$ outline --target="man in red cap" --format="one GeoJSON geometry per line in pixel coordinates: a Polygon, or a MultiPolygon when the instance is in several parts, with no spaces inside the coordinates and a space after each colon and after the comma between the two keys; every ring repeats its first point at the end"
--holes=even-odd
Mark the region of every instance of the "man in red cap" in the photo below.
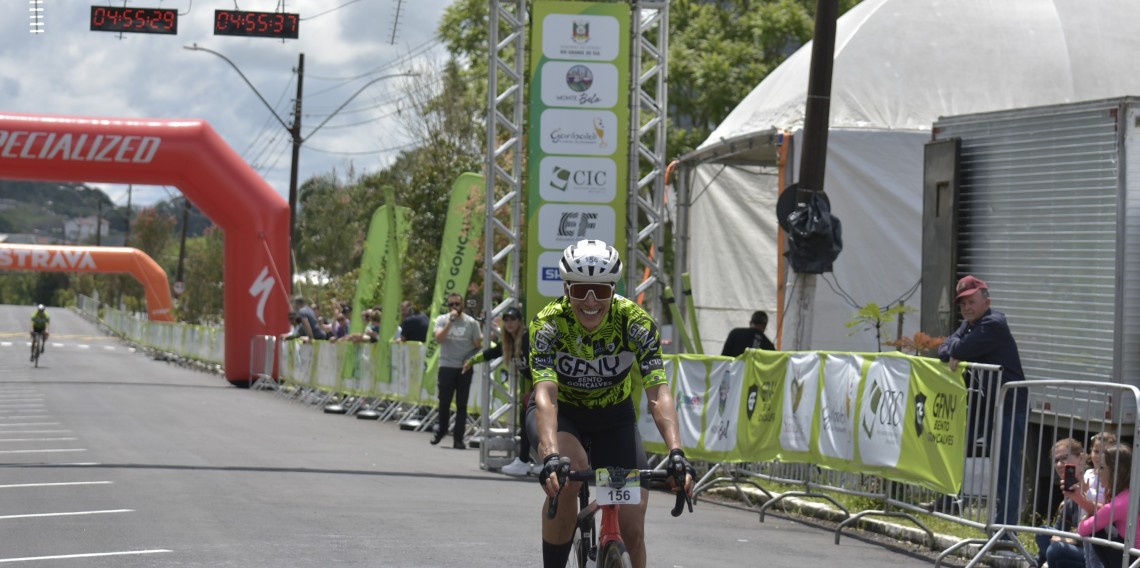
{"type": "MultiPolygon", "coordinates": [[[[959,361],[997,365],[1002,367],[1001,384],[1024,380],[1018,348],[1009,328],[1005,314],[991,309],[991,301],[987,284],[972,274],[957,281],[956,298],[963,320],[958,329],[947,337],[939,348],[939,359],[949,363],[952,370],[956,370],[959,361]]],[[[995,524],[1017,525],[1022,477],[1022,447],[1027,416],[1026,392],[1023,388],[1010,391],[1003,402],[1002,438],[999,471],[1005,472],[1006,478],[997,484],[995,524]]],[[[991,426],[996,408],[995,400],[1000,384],[975,385],[983,390],[983,396],[975,399],[983,408],[970,408],[968,440],[976,440],[985,433],[993,431],[991,426]],[[974,418],[976,412],[984,412],[984,423],[974,418]]],[[[973,444],[967,448],[968,455],[975,455],[973,444]]],[[[988,454],[989,440],[983,440],[986,450],[984,455],[988,454]]]]}

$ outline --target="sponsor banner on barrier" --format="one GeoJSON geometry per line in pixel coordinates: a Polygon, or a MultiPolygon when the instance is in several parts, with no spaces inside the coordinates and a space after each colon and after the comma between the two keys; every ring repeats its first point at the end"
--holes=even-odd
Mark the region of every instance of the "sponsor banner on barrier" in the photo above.
{"type": "Polygon", "coordinates": [[[824,360],[823,387],[820,392],[819,411],[818,449],[821,457],[821,463],[831,465],[832,459],[838,459],[850,463],[855,457],[855,443],[856,413],[863,366],[863,358],[855,354],[828,354],[824,360]]]}
{"type": "MultiPolygon", "coordinates": [[[[965,462],[966,390],[961,380],[939,361],[896,354],[865,354],[810,352],[794,353],[751,351],[736,359],[694,355],[665,356],[665,367],[677,407],[683,447],[693,460],[745,462],[781,461],[818,464],[840,471],[871,473],[951,494],[960,491],[965,462]]],[[[662,453],[666,450],[641,393],[635,390],[640,414],[638,424],[647,450],[662,453]]]]}

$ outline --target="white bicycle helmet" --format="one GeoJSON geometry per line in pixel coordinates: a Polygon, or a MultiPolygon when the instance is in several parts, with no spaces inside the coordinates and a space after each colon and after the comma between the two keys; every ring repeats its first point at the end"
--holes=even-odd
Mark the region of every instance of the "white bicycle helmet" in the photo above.
{"type": "Polygon", "coordinates": [[[39,311],[43,311],[45,308],[46,307],[42,304],[40,304],[37,306],[37,310],[39,311]]]}
{"type": "Polygon", "coordinates": [[[566,248],[559,264],[561,278],[566,282],[582,282],[615,283],[620,279],[622,271],[622,264],[619,254],[613,247],[602,241],[590,239],[580,241],[566,248]]]}

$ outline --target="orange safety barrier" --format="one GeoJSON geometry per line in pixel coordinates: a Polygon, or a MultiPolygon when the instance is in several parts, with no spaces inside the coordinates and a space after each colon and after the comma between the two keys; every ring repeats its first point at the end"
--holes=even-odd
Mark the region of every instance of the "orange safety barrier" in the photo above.
{"type": "Polygon", "coordinates": [[[249,347],[252,337],[287,333],[291,291],[289,253],[290,213],[288,203],[227,145],[207,122],[193,119],[101,118],[0,113],[0,179],[84,182],[177,186],[196,207],[225,231],[225,373],[229,382],[246,385],[250,383],[249,347]]]}
{"type": "Polygon", "coordinates": [[[142,284],[145,290],[149,319],[159,321],[173,321],[172,302],[167,274],[149,255],[135,248],[121,247],[52,246],[20,244],[0,244],[0,270],[23,270],[47,272],[110,273],[129,273],[142,284]]]}

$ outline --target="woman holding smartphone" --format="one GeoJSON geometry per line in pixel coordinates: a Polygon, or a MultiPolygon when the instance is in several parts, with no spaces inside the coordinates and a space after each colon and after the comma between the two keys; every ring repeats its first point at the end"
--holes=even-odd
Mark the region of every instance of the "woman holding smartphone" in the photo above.
{"type": "MultiPolygon", "coordinates": [[[[1060,481],[1060,488],[1065,497],[1059,508],[1052,527],[1059,531],[1075,533],[1079,524],[1085,515],[1079,502],[1084,498],[1082,484],[1077,472],[1077,467],[1083,467],[1086,461],[1083,445],[1075,439],[1068,438],[1059,441],[1054,445],[1052,453],[1055,471],[1060,481]]],[[[1072,538],[1039,534],[1035,536],[1039,547],[1038,565],[1048,562],[1049,568],[1086,568],[1083,545],[1080,541],[1072,538]]]]}

